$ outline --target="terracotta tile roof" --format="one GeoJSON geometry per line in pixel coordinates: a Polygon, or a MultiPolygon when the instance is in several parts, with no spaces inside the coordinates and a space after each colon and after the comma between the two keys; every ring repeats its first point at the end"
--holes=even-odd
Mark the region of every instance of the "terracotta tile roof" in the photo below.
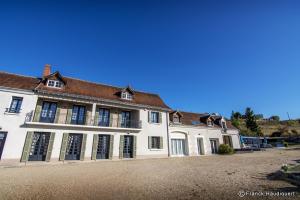
{"type": "Polygon", "coordinates": [[[61,89],[50,88],[45,85],[42,79],[18,75],[2,72],[0,72],[0,85],[5,87],[21,89],[42,91],[46,91],[50,93],[61,94],[66,93],[72,95],[78,95],[97,98],[101,98],[109,100],[116,100],[121,102],[125,102],[156,107],[167,109],[170,109],[157,94],[152,94],[138,91],[134,91],[134,99],[130,101],[120,99],[119,93],[123,88],[94,83],[67,77],[57,76],[62,78],[66,85],[61,89]]]}
{"type": "MultiPolygon", "coordinates": [[[[174,111],[170,113],[170,120],[173,113],[178,112],[182,115],[181,120],[181,124],[185,125],[202,126],[207,127],[207,124],[201,119],[206,119],[209,117],[210,117],[215,120],[220,120],[221,118],[221,116],[211,116],[207,113],[196,113],[180,111],[174,111]],[[199,124],[195,124],[195,122],[200,122],[199,124]]],[[[231,123],[229,120],[226,120],[226,124],[228,129],[236,129],[231,123]]],[[[214,127],[220,128],[222,127],[218,124],[214,124],[214,127]]]]}
{"type": "Polygon", "coordinates": [[[38,84],[40,81],[41,80],[37,78],[24,76],[12,74],[4,72],[0,72],[0,86],[10,88],[22,89],[27,90],[34,90],[34,89],[38,84]]]}

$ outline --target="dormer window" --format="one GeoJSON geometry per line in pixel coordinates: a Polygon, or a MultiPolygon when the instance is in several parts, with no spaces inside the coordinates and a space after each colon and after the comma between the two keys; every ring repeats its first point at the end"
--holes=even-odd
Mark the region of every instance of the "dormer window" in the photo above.
{"type": "Polygon", "coordinates": [[[208,119],[207,122],[208,127],[209,126],[213,126],[213,124],[212,120],[208,119]]]}
{"type": "Polygon", "coordinates": [[[128,100],[132,100],[133,99],[133,95],[128,92],[122,92],[121,97],[123,99],[128,100]]]}
{"type": "Polygon", "coordinates": [[[227,130],[227,126],[225,121],[222,121],[221,123],[222,129],[227,130]]]}
{"type": "Polygon", "coordinates": [[[63,84],[61,81],[55,80],[48,80],[47,85],[49,87],[58,88],[62,88],[63,84]]]}
{"type": "Polygon", "coordinates": [[[180,117],[177,115],[173,115],[173,123],[180,123],[180,117]]]}

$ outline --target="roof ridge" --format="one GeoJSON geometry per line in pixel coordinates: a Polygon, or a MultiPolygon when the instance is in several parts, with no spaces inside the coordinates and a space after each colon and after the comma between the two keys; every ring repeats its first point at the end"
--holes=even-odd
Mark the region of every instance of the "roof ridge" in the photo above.
{"type": "Polygon", "coordinates": [[[188,113],[195,114],[203,115],[204,114],[210,114],[208,113],[199,113],[186,111],[180,110],[175,110],[175,111],[188,113]]]}
{"type": "MultiPolygon", "coordinates": [[[[63,77],[75,80],[84,82],[88,83],[92,83],[93,84],[107,86],[119,89],[123,89],[127,87],[128,85],[124,87],[116,86],[108,84],[96,82],[92,81],[84,80],[77,78],[66,76],[61,76],[63,77]]],[[[152,93],[144,91],[137,90],[133,89],[134,92],[136,92],[148,94],[160,96],[158,94],[154,93],[152,93]]]]}
{"type": "Polygon", "coordinates": [[[38,77],[26,75],[24,75],[13,73],[0,70],[0,74],[1,73],[12,75],[24,77],[29,78],[33,78],[38,80],[40,78],[38,77]]]}

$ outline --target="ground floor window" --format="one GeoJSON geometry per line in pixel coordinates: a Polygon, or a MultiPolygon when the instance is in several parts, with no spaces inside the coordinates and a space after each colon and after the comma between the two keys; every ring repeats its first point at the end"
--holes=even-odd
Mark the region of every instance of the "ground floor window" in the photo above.
{"type": "Polygon", "coordinates": [[[232,142],[232,137],[227,135],[226,137],[224,134],[223,139],[224,144],[226,144],[230,146],[231,147],[233,147],[232,142]]]}
{"type": "Polygon", "coordinates": [[[97,150],[96,159],[107,159],[109,158],[110,148],[110,144],[111,136],[109,135],[98,135],[98,143],[97,150]]]}
{"type": "Polygon", "coordinates": [[[210,139],[211,149],[211,153],[213,154],[217,154],[218,152],[219,143],[218,139],[210,139]]]}
{"type": "Polygon", "coordinates": [[[204,155],[205,154],[204,151],[204,147],[203,138],[197,138],[197,143],[198,151],[198,155],[204,155]]]}
{"type": "Polygon", "coordinates": [[[149,149],[163,149],[163,137],[155,136],[149,136],[148,141],[149,139],[148,143],[149,141],[149,149]]]}
{"type": "Polygon", "coordinates": [[[5,143],[7,134],[6,132],[0,132],[0,158],[1,160],[3,150],[4,148],[5,143]]]}
{"type": "Polygon", "coordinates": [[[133,158],[133,141],[134,137],[132,136],[124,136],[124,143],[123,154],[123,158],[133,158]]]}
{"type": "Polygon", "coordinates": [[[171,149],[172,155],[186,155],[185,139],[171,139],[171,149]]]}

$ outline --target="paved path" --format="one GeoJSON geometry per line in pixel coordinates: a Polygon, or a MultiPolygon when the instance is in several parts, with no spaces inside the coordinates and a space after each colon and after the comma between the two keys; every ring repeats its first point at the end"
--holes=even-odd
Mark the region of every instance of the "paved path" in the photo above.
{"type": "MultiPolygon", "coordinates": [[[[124,161],[101,161],[90,163],[55,165],[31,166],[0,169],[0,199],[55,199],[59,200],[68,199],[151,199],[221,199],[273,199],[269,197],[257,198],[252,198],[248,197],[240,198],[237,194],[240,190],[247,191],[296,191],[300,189],[283,181],[268,180],[267,175],[279,169],[283,163],[290,163],[300,159],[300,150],[269,150],[271,151],[242,154],[238,154],[231,156],[213,156],[159,159],[124,161]]],[[[289,198],[290,199],[300,199],[299,197],[289,198]]]]}

